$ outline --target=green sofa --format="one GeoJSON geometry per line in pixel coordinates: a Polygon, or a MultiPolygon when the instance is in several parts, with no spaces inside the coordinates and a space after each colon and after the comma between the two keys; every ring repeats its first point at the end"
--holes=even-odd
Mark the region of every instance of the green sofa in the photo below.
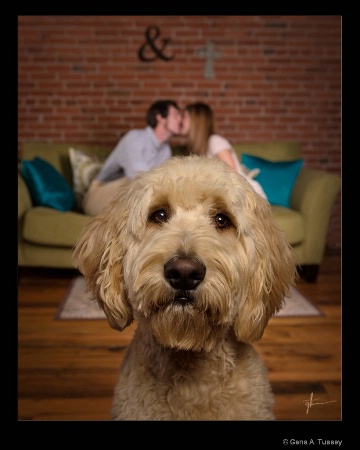
{"type": "MultiPolygon", "coordinates": [[[[291,194],[291,208],[272,206],[274,218],[285,233],[297,257],[300,276],[309,282],[315,282],[325,249],[329,220],[333,205],[341,186],[341,177],[326,172],[303,167],[298,176],[291,194]]],[[[19,171],[18,178],[18,268],[54,268],[73,269],[72,260],[72,250],[82,229],[90,218],[76,209],[66,212],[46,207],[34,206],[26,183],[19,171]]],[[[108,155],[112,148],[93,145],[44,143],[29,142],[24,145],[22,151],[22,159],[31,160],[37,156],[43,158],[59,171],[72,185],[72,171],[68,150],[70,146],[91,155],[96,155],[103,159],[108,155]]],[[[301,158],[300,147],[297,143],[287,142],[238,144],[234,146],[239,156],[244,153],[274,161],[291,161],[301,158]]],[[[173,151],[174,155],[184,153],[184,147],[174,146],[173,151]]]]}

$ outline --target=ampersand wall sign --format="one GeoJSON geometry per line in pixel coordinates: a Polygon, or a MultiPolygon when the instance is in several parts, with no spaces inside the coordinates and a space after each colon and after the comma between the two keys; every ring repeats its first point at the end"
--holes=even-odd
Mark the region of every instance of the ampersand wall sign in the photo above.
{"type": "Polygon", "coordinates": [[[159,58],[165,61],[169,61],[173,59],[173,56],[166,56],[163,52],[168,44],[171,42],[169,38],[160,39],[161,46],[157,46],[156,43],[157,39],[159,43],[160,29],[156,26],[150,26],[145,30],[146,42],[138,49],[138,56],[139,60],[146,62],[150,62],[155,60],[159,58]],[[152,56],[147,55],[150,52],[146,52],[146,49],[151,49],[152,56]]]}

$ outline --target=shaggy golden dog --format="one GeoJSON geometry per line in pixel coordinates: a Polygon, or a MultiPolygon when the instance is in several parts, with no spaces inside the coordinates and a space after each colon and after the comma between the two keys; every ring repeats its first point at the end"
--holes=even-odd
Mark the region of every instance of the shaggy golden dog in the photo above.
{"type": "Polygon", "coordinates": [[[195,156],[188,156],[171,159],[151,171],[143,173],[120,189],[118,194],[99,216],[93,218],[80,237],[74,251],[74,263],[84,275],[87,286],[104,311],[111,326],[121,331],[136,319],[137,327],[120,369],[112,406],[112,420],[261,420],[274,419],[272,410],[273,398],[265,366],[250,343],[260,339],[269,319],[283,306],[283,300],[296,276],[293,253],[287,241],[273,219],[269,204],[256,193],[245,179],[219,160],[195,156]]]}

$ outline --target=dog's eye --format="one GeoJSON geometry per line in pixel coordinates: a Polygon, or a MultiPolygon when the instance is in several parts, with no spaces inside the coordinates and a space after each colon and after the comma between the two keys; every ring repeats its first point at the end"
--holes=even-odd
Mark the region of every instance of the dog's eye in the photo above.
{"type": "Polygon", "coordinates": [[[161,223],[165,223],[167,220],[167,214],[165,210],[164,209],[160,209],[155,211],[150,215],[150,220],[155,223],[159,224],[161,223]]]}
{"type": "Polygon", "coordinates": [[[227,228],[231,225],[231,221],[230,220],[225,214],[220,213],[216,215],[215,214],[214,221],[217,228],[227,228]]]}

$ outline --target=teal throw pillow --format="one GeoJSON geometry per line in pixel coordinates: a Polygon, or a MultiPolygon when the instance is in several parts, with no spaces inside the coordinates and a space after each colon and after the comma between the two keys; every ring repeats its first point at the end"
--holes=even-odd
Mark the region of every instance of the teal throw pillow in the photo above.
{"type": "Polygon", "coordinates": [[[250,155],[246,154],[242,154],[241,162],[249,169],[253,169],[258,168],[260,171],[256,178],[266,193],[269,203],[274,205],[278,205],[290,208],[290,199],[293,187],[303,164],[303,160],[287,161],[274,162],[250,155]]]}
{"type": "Polygon", "coordinates": [[[39,157],[35,157],[32,161],[22,160],[21,173],[29,189],[33,204],[37,206],[45,206],[64,211],[71,210],[75,204],[75,195],[69,183],[51,164],[39,157]]]}

